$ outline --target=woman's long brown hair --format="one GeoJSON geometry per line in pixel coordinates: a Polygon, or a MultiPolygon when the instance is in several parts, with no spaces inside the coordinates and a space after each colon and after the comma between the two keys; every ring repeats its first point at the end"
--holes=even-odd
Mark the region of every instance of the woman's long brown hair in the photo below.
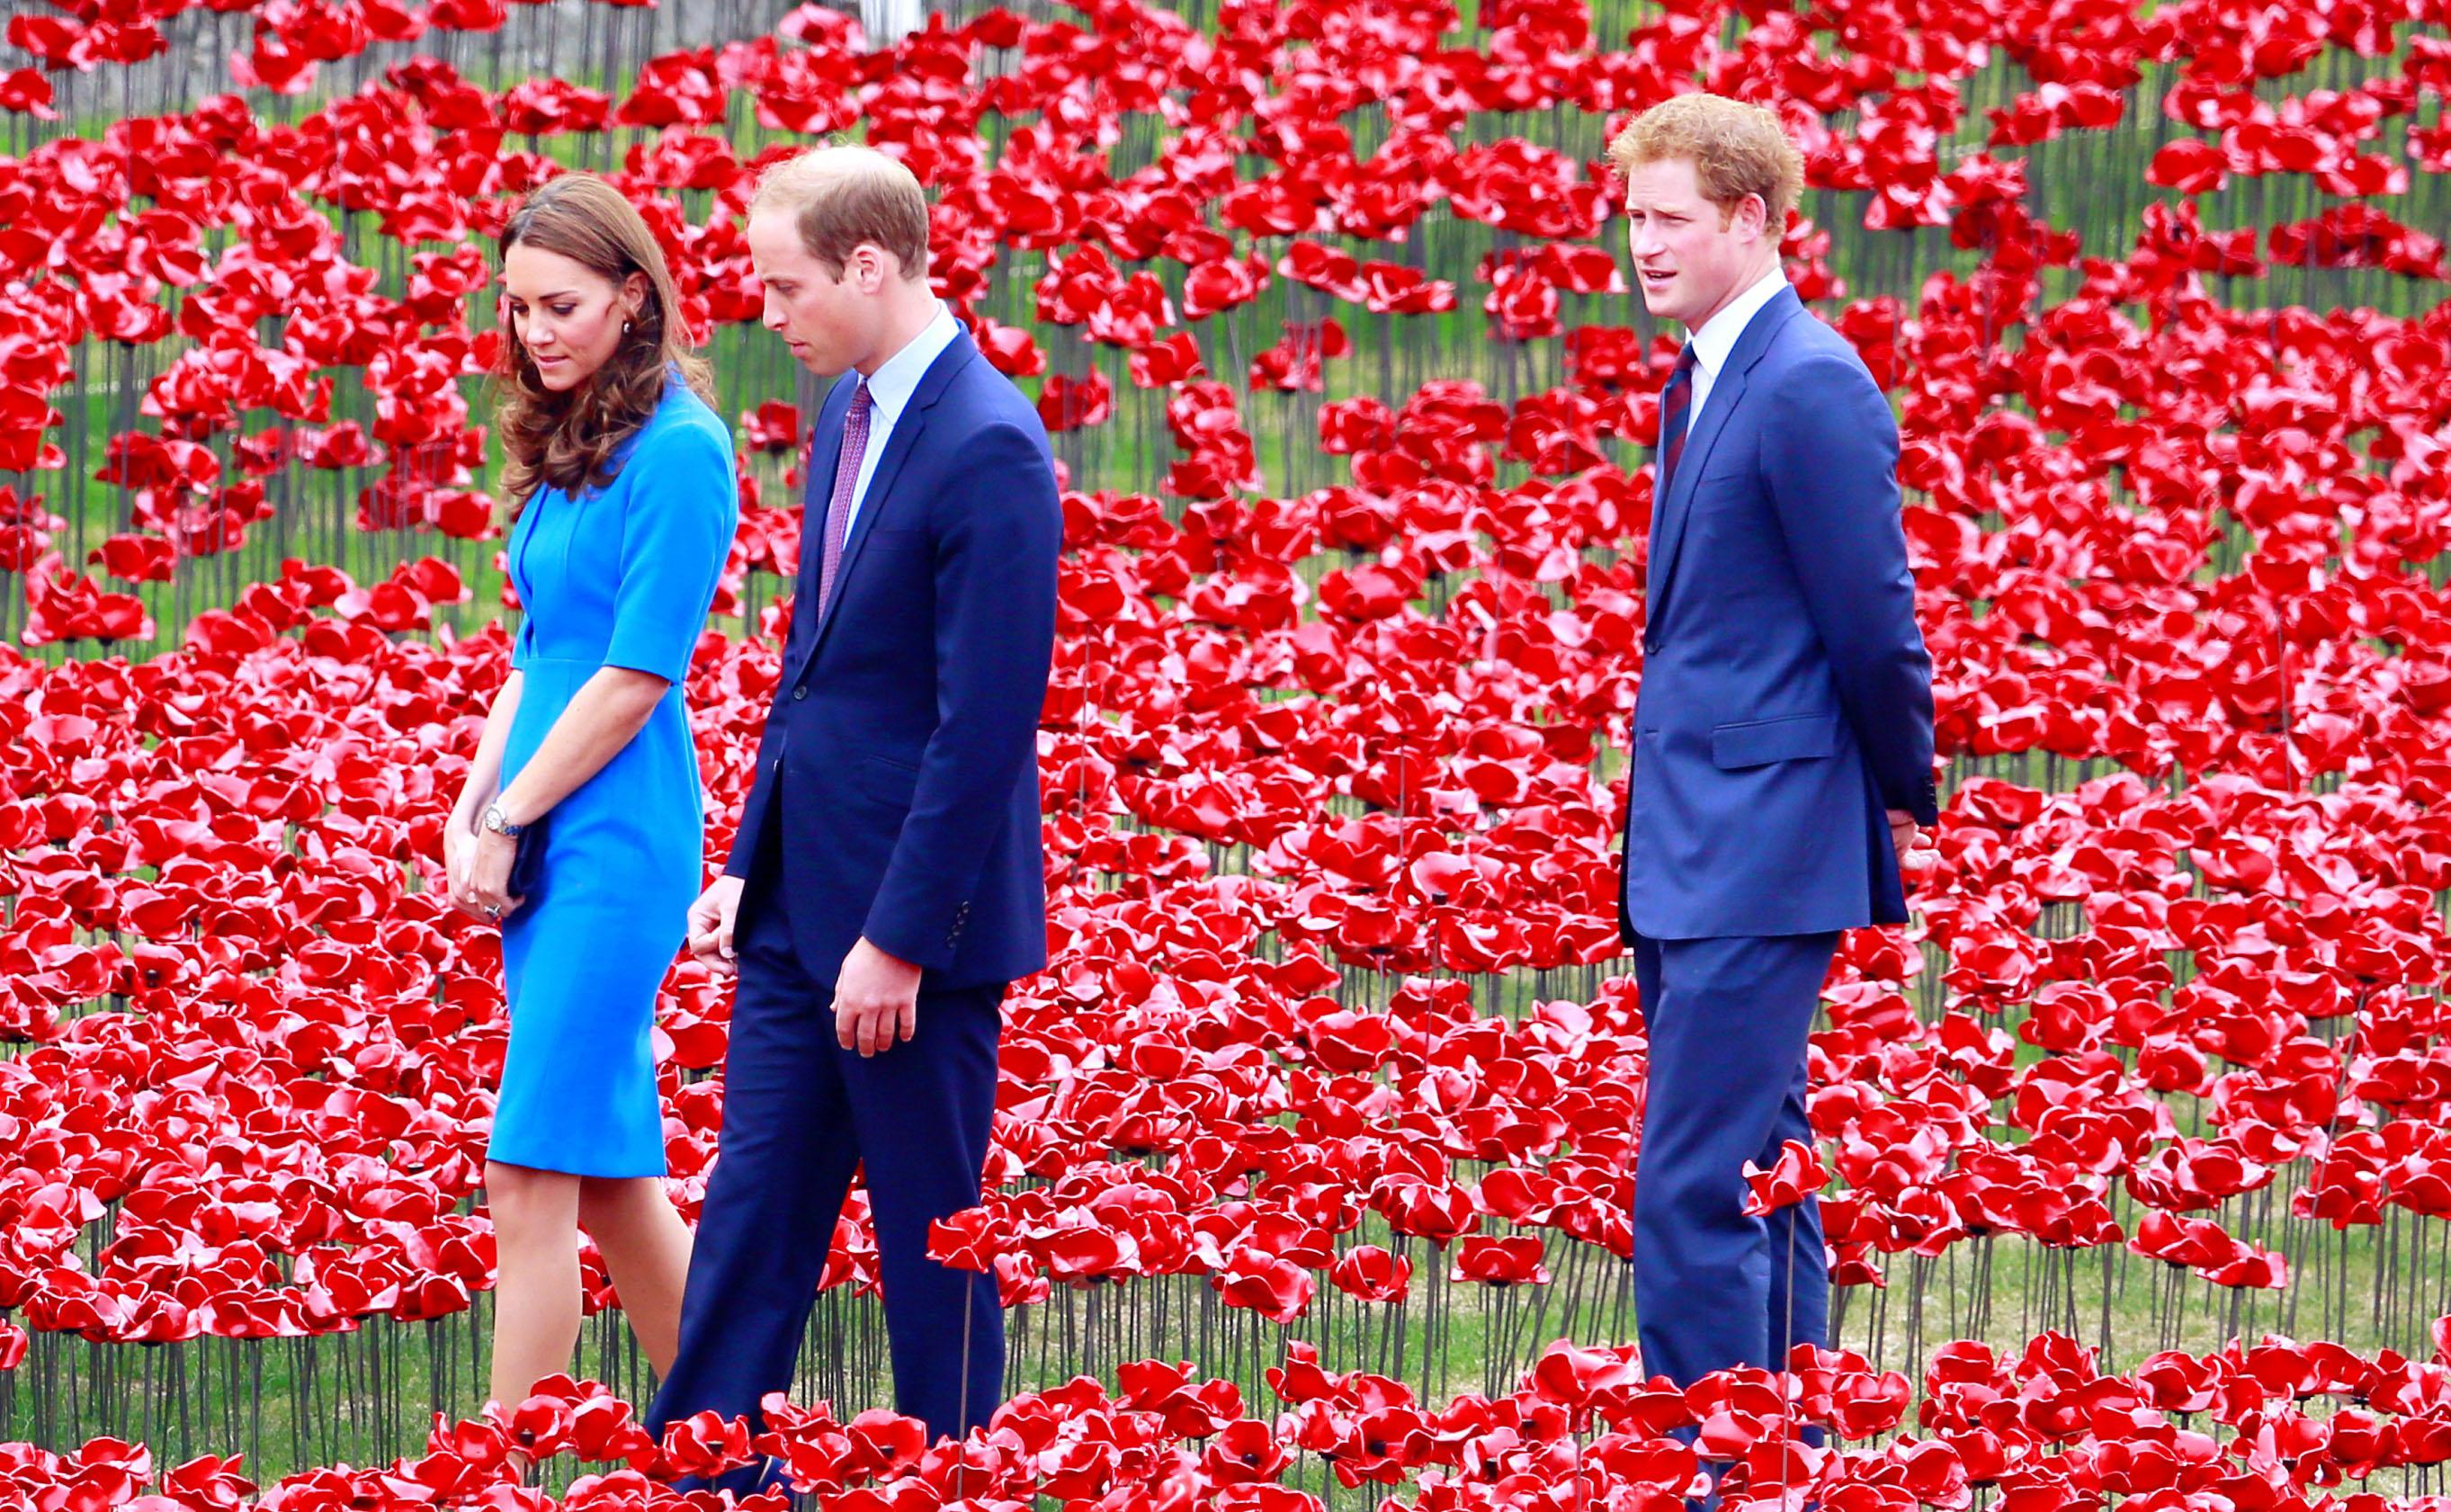
{"type": "Polygon", "coordinates": [[[675,367],[694,392],[712,405],[711,369],[695,352],[666,260],[642,218],[618,190],[596,175],[574,171],[535,189],[509,218],[498,240],[500,256],[521,244],[568,258],[620,287],[633,273],[644,274],[651,291],[606,363],[572,390],[558,393],[542,385],[537,367],[513,324],[505,319],[494,382],[497,395],[496,426],[508,457],[503,481],[513,521],[538,488],[547,482],[572,495],[610,481],[612,453],[657,408],[675,367]]]}

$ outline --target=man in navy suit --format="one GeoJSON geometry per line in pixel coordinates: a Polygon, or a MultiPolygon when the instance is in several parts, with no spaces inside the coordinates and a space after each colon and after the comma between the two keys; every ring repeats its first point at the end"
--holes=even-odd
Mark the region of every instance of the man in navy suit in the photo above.
{"type": "MultiPolygon", "coordinates": [[[[1061,516],[1050,454],[1035,409],[982,355],[929,286],[925,193],[900,163],[868,148],[821,147],[777,164],[759,181],[745,233],[765,295],[765,322],[812,373],[845,376],[829,390],[814,430],[796,597],[778,680],[727,870],[692,910],[692,950],[717,972],[736,971],[721,1133],[688,1273],[677,1358],[647,1417],[652,1428],[707,1408],[757,1420],[761,1396],[789,1386],[807,1315],[854,1167],[864,1167],[877,1239],[897,1409],[947,1436],[983,1425],[1002,1398],[1003,1320],[992,1277],[940,1267],[926,1257],[930,1223],[978,1202],[994,1100],[1000,1002],[1008,983],[1046,965],[1046,906],[1035,740],[1052,654],[1061,516]]],[[[762,1477],[755,1467],[727,1483],[743,1490],[762,1477]]]]}
{"type": "Polygon", "coordinates": [[[1918,630],[1894,476],[1898,437],[1886,399],[1849,343],[1805,310],[1780,270],[1779,234],[1802,187],[1800,156],[1766,109],[1693,93],[1653,107],[1610,145],[1627,183],[1631,256],[1649,312],[1679,322],[1688,338],[1662,396],[1641,681],[1633,725],[1620,928],[1633,952],[1651,1059],[1636,1183],[1633,1256],[1639,1337],[1647,1367],[1681,1384],[1737,1364],[1779,1367],[1794,1343],[1825,1343],[1828,1286],[1822,1228],[1812,1201],[1764,1219],[1744,1215],[1746,1160],[1769,1167],[1787,1139],[1808,1141],[1806,1043],[1840,930],[1907,919],[1899,859],[1936,818],[1930,659],[1918,630]]]}

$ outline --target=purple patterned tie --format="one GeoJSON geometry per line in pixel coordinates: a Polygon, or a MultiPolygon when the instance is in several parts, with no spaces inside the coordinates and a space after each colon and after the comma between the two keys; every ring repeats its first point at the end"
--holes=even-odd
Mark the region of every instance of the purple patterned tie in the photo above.
{"type": "Polygon", "coordinates": [[[859,382],[850,405],[826,520],[817,609],[822,613],[831,597],[846,536],[856,485],[868,440],[873,398],[865,380],[859,382]]]}
{"type": "Polygon", "coordinates": [[[1683,347],[1661,395],[1661,417],[1655,492],[1656,500],[1663,502],[1667,499],[1671,481],[1685,444],[1690,419],[1694,371],[1697,361],[1694,344],[1689,341],[1683,347]]]}

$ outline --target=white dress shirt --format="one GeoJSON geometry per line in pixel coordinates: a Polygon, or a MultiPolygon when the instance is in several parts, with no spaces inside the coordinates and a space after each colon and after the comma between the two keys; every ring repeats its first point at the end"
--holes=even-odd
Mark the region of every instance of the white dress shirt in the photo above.
{"type": "Polygon", "coordinates": [[[1696,359],[1686,431],[1689,438],[1700,416],[1716,381],[1753,317],[1783,288],[1789,286],[1783,271],[1775,262],[1772,269],[1702,324],[1701,327],[1689,335],[1696,359]]]}
{"type": "Polygon", "coordinates": [[[913,339],[882,364],[867,380],[872,403],[867,444],[855,481],[853,502],[842,528],[847,542],[893,427],[930,366],[958,334],[958,324],[940,300],[933,317],[913,339]]]}

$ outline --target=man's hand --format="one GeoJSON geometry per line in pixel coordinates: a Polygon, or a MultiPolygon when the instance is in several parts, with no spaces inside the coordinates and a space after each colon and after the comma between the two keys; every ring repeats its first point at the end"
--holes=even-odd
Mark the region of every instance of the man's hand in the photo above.
{"type": "Polygon", "coordinates": [[[1895,853],[1902,872],[1919,871],[1928,860],[1929,844],[1912,815],[1903,810],[1888,810],[1887,815],[1892,832],[1895,853]]]}
{"type": "Polygon", "coordinates": [[[922,969],[891,956],[863,938],[855,944],[840,971],[833,1005],[840,1045],[869,1058],[916,1035],[916,1002],[922,969]]]}
{"type": "Polygon", "coordinates": [[[736,970],[734,931],[743,882],[738,876],[719,875],[689,909],[687,919],[689,948],[693,956],[706,966],[713,975],[730,975],[736,970]]]}

